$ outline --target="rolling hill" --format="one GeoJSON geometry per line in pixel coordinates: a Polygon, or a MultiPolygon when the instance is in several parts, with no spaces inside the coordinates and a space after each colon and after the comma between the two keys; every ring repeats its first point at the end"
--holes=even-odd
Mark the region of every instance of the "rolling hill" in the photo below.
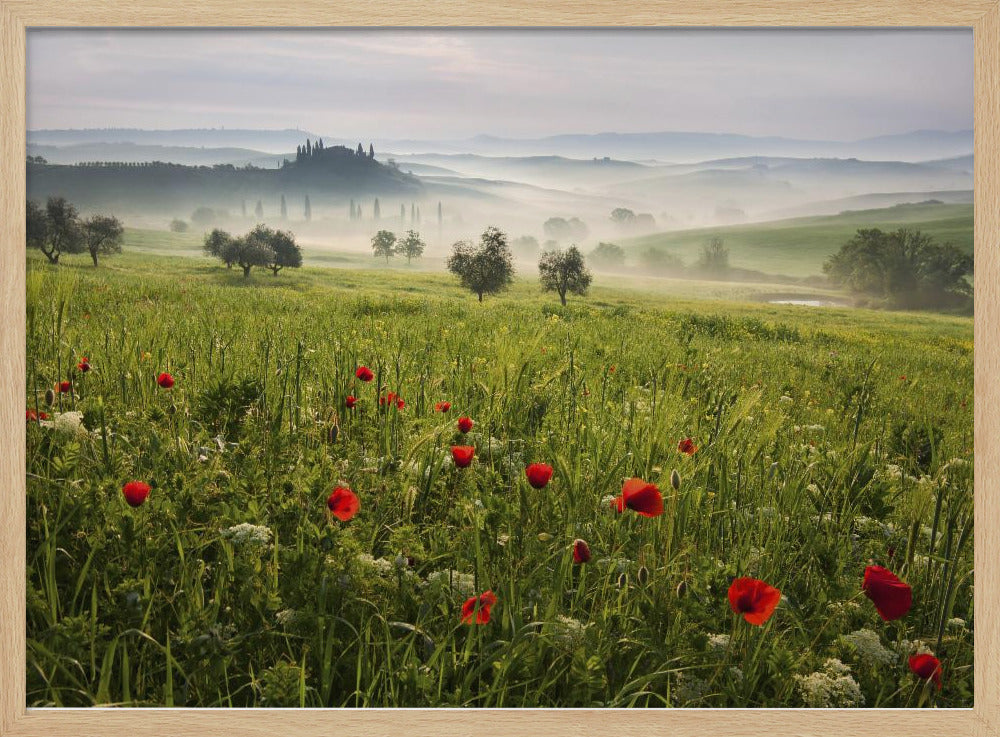
{"type": "Polygon", "coordinates": [[[677,255],[688,264],[695,263],[703,245],[713,238],[721,238],[730,252],[732,266],[777,274],[801,277],[821,274],[823,262],[860,228],[878,228],[890,230],[902,227],[912,227],[932,235],[940,242],[950,242],[965,252],[973,252],[973,205],[930,202],[899,205],[881,209],[845,211],[835,215],[798,218],[742,225],[664,232],[621,241],[622,247],[632,256],[651,248],[677,255]]]}

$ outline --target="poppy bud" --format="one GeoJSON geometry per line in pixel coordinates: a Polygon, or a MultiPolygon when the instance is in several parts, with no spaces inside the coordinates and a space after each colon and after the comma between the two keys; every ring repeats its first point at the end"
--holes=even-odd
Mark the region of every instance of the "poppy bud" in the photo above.
{"type": "Polygon", "coordinates": [[[670,480],[670,484],[674,491],[679,491],[681,483],[681,478],[677,470],[675,469],[671,471],[670,480]]]}
{"type": "Polygon", "coordinates": [[[55,401],[55,392],[50,387],[46,392],[45,397],[45,401],[47,405],[51,407],[55,401]]]}
{"type": "Polygon", "coordinates": [[[637,572],[637,581],[639,585],[644,586],[648,583],[649,579],[649,570],[645,565],[641,565],[637,572]]]}
{"type": "Polygon", "coordinates": [[[686,581],[682,580],[678,584],[675,590],[675,594],[677,598],[682,598],[686,595],[687,591],[687,585],[686,581]]]}
{"type": "Polygon", "coordinates": [[[327,442],[331,444],[336,443],[339,433],[339,426],[335,423],[330,425],[327,431],[327,442]]]}
{"type": "Polygon", "coordinates": [[[168,413],[172,415],[176,414],[177,408],[175,404],[171,403],[168,407],[168,413]]]}
{"type": "Polygon", "coordinates": [[[627,573],[621,573],[617,580],[617,585],[619,589],[627,588],[628,584],[628,577],[627,573]]]}

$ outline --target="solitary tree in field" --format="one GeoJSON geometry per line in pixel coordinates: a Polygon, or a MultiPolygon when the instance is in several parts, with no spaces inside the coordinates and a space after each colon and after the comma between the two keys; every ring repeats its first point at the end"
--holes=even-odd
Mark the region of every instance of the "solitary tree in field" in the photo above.
{"type": "Polygon", "coordinates": [[[76,208],[63,197],[49,197],[43,212],[39,206],[30,207],[27,213],[28,245],[35,243],[51,264],[58,264],[60,256],[64,253],[82,253],[85,249],[82,229],[76,208]]]}
{"type": "Polygon", "coordinates": [[[396,238],[395,234],[387,230],[379,230],[372,239],[371,244],[374,257],[384,257],[387,264],[395,252],[395,248],[396,238]]]}
{"type": "Polygon", "coordinates": [[[258,225],[244,237],[244,241],[251,250],[262,253],[267,252],[268,257],[266,263],[253,265],[267,266],[275,276],[285,267],[296,268],[301,267],[302,261],[301,249],[296,243],[291,233],[284,231],[274,230],[264,225],[258,225]]]}
{"type": "Polygon", "coordinates": [[[228,247],[232,240],[231,234],[217,228],[212,230],[209,234],[205,236],[203,247],[203,251],[206,255],[223,260],[227,268],[231,268],[236,259],[228,257],[236,255],[228,247]]]}
{"type": "Polygon", "coordinates": [[[639,267],[650,273],[678,275],[684,271],[685,266],[683,260],[675,254],[651,246],[638,254],[639,267]]]}
{"type": "Polygon", "coordinates": [[[94,266],[97,267],[99,254],[121,253],[124,231],[122,224],[118,219],[112,216],[94,215],[83,223],[83,237],[85,245],[93,261],[94,266]]]}
{"type": "Polygon", "coordinates": [[[634,225],[636,221],[636,214],[630,209],[622,207],[618,207],[611,211],[611,220],[618,226],[624,228],[628,228],[634,225]]]}
{"type": "Polygon", "coordinates": [[[280,198],[280,216],[282,220],[287,219],[287,207],[285,198],[283,193],[280,198]]]}
{"type": "Polygon", "coordinates": [[[543,228],[545,235],[549,238],[558,242],[564,242],[568,240],[582,241],[588,236],[589,230],[585,224],[579,219],[575,217],[567,219],[560,217],[552,217],[545,221],[543,228]]]}
{"type": "Polygon", "coordinates": [[[702,271],[711,275],[723,275],[729,270],[729,250],[725,247],[722,239],[718,237],[714,237],[703,248],[698,263],[698,268],[702,271]]]}
{"type": "Polygon", "coordinates": [[[508,288],[513,279],[514,270],[512,255],[507,243],[507,236],[499,229],[491,226],[485,230],[478,245],[461,241],[454,244],[452,253],[447,262],[447,268],[460,279],[462,285],[476,294],[481,303],[484,295],[498,293],[508,288]]]}
{"type": "Polygon", "coordinates": [[[425,249],[425,244],[417,232],[413,230],[409,230],[406,235],[399,243],[395,252],[406,256],[408,265],[410,264],[412,259],[421,257],[425,249]]]}
{"type": "Polygon", "coordinates": [[[304,209],[304,218],[307,222],[311,220],[311,206],[309,196],[305,194],[304,209]]]}
{"type": "Polygon", "coordinates": [[[616,244],[608,242],[600,242],[595,250],[589,255],[590,261],[599,267],[612,268],[620,268],[624,266],[625,262],[625,253],[623,249],[616,244]]]}
{"type": "Polygon", "coordinates": [[[528,235],[523,235],[516,238],[511,241],[510,246],[512,251],[521,257],[534,259],[538,255],[539,247],[539,242],[534,236],[528,235]]]}
{"type": "Polygon", "coordinates": [[[262,220],[264,215],[262,201],[258,200],[255,210],[255,214],[258,221],[262,220]]]}
{"type": "Polygon", "coordinates": [[[538,264],[541,284],[544,291],[554,291],[558,293],[563,306],[566,306],[566,293],[573,293],[581,296],[585,296],[592,280],[591,272],[586,268],[583,256],[577,247],[574,245],[564,251],[549,251],[543,254],[538,264]]]}
{"type": "Polygon", "coordinates": [[[253,266],[269,267],[273,256],[273,251],[259,240],[250,240],[245,237],[231,239],[225,248],[221,258],[228,263],[238,264],[243,270],[244,278],[249,278],[253,266]]]}
{"type": "Polygon", "coordinates": [[[29,199],[26,203],[26,244],[27,248],[36,248],[43,251],[47,243],[48,231],[48,224],[46,212],[39,204],[29,199]]]}

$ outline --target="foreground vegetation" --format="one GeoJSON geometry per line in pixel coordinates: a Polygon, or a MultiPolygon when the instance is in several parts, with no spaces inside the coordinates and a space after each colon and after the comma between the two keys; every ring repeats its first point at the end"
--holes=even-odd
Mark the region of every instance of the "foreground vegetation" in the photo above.
{"type": "Polygon", "coordinates": [[[28,254],[28,673],[28,705],[345,706],[970,706],[972,699],[972,322],[966,318],[702,301],[618,289],[598,280],[586,304],[543,297],[533,275],[482,305],[446,274],[306,269],[250,277],[201,261],[125,253],[106,268],[52,267],[28,254]],[[904,617],[885,623],[860,589],[869,562],[890,568],[913,588],[913,606],[904,617]],[[759,577],[782,592],[774,614],[759,628],[733,613],[726,596],[733,577],[759,577]],[[650,518],[612,508],[626,478],[655,483],[663,496],[664,514],[650,518]],[[941,689],[909,671],[908,657],[929,651],[942,661],[941,689]],[[353,490],[361,509],[343,521],[326,506],[336,486],[353,490]],[[534,462],[553,466],[553,478],[540,490],[529,484],[524,469],[534,462]],[[150,484],[149,497],[133,508],[121,491],[131,480],[150,484]],[[470,597],[489,607],[488,623],[462,622],[470,597]],[[451,446],[474,447],[472,465],[456,468],[451,446]],[[577,539],[586,540],[592,558],[574,562],[577,539]],[[475,423],[465,434],[456,425],[461,415],[475,423]],[[372,382],[359,379],[358,366],[371,367],[372,382]]]}

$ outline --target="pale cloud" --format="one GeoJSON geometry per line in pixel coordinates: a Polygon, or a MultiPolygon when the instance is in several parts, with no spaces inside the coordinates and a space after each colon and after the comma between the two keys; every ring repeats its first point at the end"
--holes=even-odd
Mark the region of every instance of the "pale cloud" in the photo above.
{"type": "Polygon", "coordinates": [[[924,128],[961,129],[972,127],[972,33],[967,30],[604,30],[400,29],[214,30],[30,30],[28,34],[28,119],[30,128],[99,127],[303,127],[334,138],[458,138],[484,133],[527,137],[569,132],[693,130],[842,140],[924,128]]]}

